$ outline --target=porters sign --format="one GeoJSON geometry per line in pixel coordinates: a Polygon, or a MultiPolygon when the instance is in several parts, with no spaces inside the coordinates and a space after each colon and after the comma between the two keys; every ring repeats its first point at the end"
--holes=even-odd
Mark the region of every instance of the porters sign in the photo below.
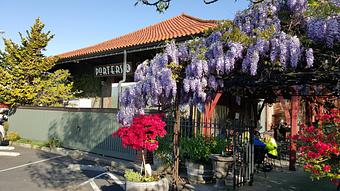
{"type": "MultiPolygon", "coordinates": [[[[114,76],[122,76],[123,74],[123,63],[118,63],[120,64],[113,64],[109,65],[97,66],[95,68],[95,77],[99,77],[114,76]]],[[[132,70],[131,63],[127,63],[127,74],[133,73],[132,72],[132,70]]]]}

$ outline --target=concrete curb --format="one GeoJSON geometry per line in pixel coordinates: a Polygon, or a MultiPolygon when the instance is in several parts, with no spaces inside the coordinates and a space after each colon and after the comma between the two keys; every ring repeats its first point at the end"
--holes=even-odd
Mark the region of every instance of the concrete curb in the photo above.
{"type": "Polygon", "coordinates": [[[138,165],[133,162],[114,158],[106,157],[82,151],[69,149],[65,148],[58,148],[40,147],[35,145],[20,143],[12,142],[12,145],[32,149],[40,150],[46,152],[67,156],[71,157],[72,159],[79,160],[83,160],[92,161],[96,163],[96,165],[103,166],[109,166],[109,170],[124,171],[127,169],[132,169],[139,170],[139,165],[138,165]]]}

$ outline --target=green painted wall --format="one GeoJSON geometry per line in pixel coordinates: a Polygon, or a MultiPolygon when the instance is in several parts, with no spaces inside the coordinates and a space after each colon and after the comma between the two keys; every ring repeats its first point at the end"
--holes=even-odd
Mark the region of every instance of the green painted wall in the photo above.
{"type": "Polygon", "coordinates": [[[28,108],[19,108],[9,119],[10,131],[17,131],[22,138],[45,141],[54,138],[61,140],[63,147],[85,151],[130,160],[135,160],[136,152],[129,148],[123,148],[123,147],[119,138],[112,138],[112,133],[118,129],[119,125],[116,120],[116,110],[105,112],[99,110],[85,109],[64,109],[28,108]]]}

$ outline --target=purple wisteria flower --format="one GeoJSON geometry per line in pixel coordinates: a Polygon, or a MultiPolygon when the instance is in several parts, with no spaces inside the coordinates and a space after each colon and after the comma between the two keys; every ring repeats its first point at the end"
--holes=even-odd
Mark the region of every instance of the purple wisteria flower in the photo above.
{"type": "Polygon", "coordinates": [[[307,66],[305,67],[309,68],[313,67],[314,60],[313,49],[309,48],[306,52],[306,56],[307,66]]]}
{"type": "Polygon", "coordinates": [[[179,52],[176,45],[174,41],[172,41],[166,45],[165,51],[170,58],[171,58],[171,62],[174,62],[178,64],[179,62],[178,60],[179,52]]]}
{"type": "Polygon", "coordinates": [[[215,77],[213,76],[209,76],[208,82],[208,86],[212,88],[212,89],[216,91],[218,87],[218,85],[215,77]]]}
{"type": "Polygon", "coordinates": [[[290,57],[291,59],[290,58],[292,68],[296,68],[301,55],[300,43],[299,39],[295,36],[290,39],[289,49],[290,51],[290,57]]]}
{"type": "Polygon", "coordinates": [[[138,65],[135,71],[134,77],[134,81],[137,82],[145,79],[146,77],[146,73],[147,75],[149,61],[147,60],[145,61],[141,64],[138,65]]]}
{"type": "Polygon", "coordinates": [[[288,7],[290,10],[294,15],[299,14],[301,14],[305,12],[307,8],[307,0],[287,0],[287,3],[288,7]]]}
{"type": "Polygon", "coordinates": [[[280,21],[278,17],[277,13],[280,8],[279,2],[277,1],[263,1],[263,2],[256,4],[242,12],[238,12],[235,17],[234,22],[241,30],[242,31],[251,36],[254,34],[254,29],[263,30],[264,30],[271,26],[275,26],[277,33],[280,29],[280,21]]]}
{"type": "Polygon", "coordinates": [[[178,57],[180,61],[188,61],[190,58],[190,54],[188,49],[187,44],[180,44],[178,48],[178,57]]]}
{"type": "Polygon", "coordinates": [[[322,42],[320,43],[326,42],[327,47],[332,48],[334,44],[339,42],[340,40],[340,15],[336,15],[325,18],[308,18],[307,21],[307,37],[316,42],[322,42]]]}
{"type": "Polygon", "coordinates": [[[206,37],[205,43],[208,48],[211,44],[212,44],[220,40],[222,35],[223,34],[219,31],[215,31],[211,33],[207,39],[206,37]]]}

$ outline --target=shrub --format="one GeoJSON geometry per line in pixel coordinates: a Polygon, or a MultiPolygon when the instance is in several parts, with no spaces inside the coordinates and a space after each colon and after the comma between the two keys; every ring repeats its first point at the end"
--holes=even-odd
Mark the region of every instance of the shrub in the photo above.
{"type": "MultiPolygon", "coordinates": [[[[145,151],[154,151],[158,148],[158,144],[157,137],[164,137],[167,133],[165,129],[166,123],[162,120],[163,114],[151,114],[149,115],[141,115],[137,117],[133,118],[133,123],[129,126],[119,128],[116,132],[113,133],[113,136],[117,136],[121,138],[124,147],[128,146],[132,147],[132,149],[141,151],[142,157],[142,170],[144,167],[144,175],[146,175],[146,171],[145,167],[146,163],[145,158],[145,151]]],[[[135,177],[136,174],[130,172],[127,174],[135,177]]],[[[148,179],[152,177],[143,176],[142,179],[148,179]]]]}
{"type": "Polygon", "coordinates": [[[18,133],[14,131],[9,131],[6,136],[6,139],[10,141],[16,141],[20,139],[20,137],[18,133]]]}
{"type": "Polygon", "coordinates": [[[139,173],[132,170],[133,169],[129,169],[125,171],[124,176],[127,181],[136,182],[149,182],[158,181],[159,179],[159,177],[155,176],[143,176],[139,173]]]}
{"type": "Polygon", "coordinates": [[[180,147],[182,152],[181,153],[181,158],[190,160],[191,161],[197,163],[206,164],[209,162],[209,158],[211,154],[221,154],[224,149],[226,148],[227,142],[226,140],[219,138],[207,138],[200,136],[196,136],[198,137],[188,138],[184,138],[181,140],[180,147]]]}
{"type": "Polygon", "coordinates": [[[340,133],[339,129],[340,125],[340,110],[334,109],[329,113],[324,114],[319,117],[319,123],[315,125],[309,126],[302,125],[301,128],[302,129],[298,134],[293,137],[293,141],[297,143],[299,153],[298,158],[303,161],[305,165],[304,167],[305,171],[310,172],[312,179],[318,179],[326,177],[330,178],[335,180],[340,178],[340,168],[339,164],[340,154],[340,133]]]}
{"type": "Polygon", "coordinates": [[[57,138],[53,137],[49,139],[46,145],[47,147],[54,148],[62,146],[61,145],[61,141],[57,138]]]}

